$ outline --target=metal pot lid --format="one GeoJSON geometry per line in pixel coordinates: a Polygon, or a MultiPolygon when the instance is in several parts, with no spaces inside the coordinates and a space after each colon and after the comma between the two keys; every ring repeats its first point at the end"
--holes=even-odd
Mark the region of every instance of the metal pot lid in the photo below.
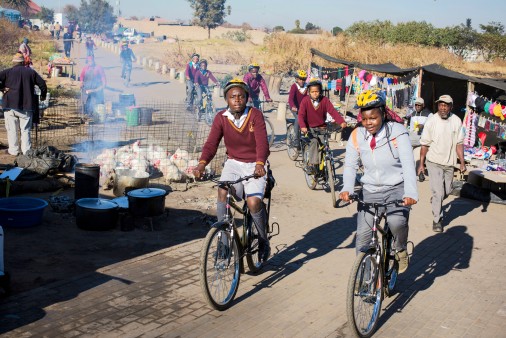
{"type": "Polygon", "coordinates": [[[129,206],[128,199],[126,196],[123,196],[112,199],[114,200],[111,201],[115,203],[122,209],[128,209],[129,206]]]}
{"type": "Polygon", "coordinates": [[[76,201],[76,205],[83,208],[94,209],[106,210],[111,209],[117,209],[119,205],[111,201],[99,198],[82,198],[76,201]]]}
{"type": "Polygon", "coordinates": [[[163,196],[167,195],[167,194],[166,190],[158,188],[140,188],[142,189],[137,189],[129,191],[127,194],[129,197],[140,198],[149,198],[163,196]]]}

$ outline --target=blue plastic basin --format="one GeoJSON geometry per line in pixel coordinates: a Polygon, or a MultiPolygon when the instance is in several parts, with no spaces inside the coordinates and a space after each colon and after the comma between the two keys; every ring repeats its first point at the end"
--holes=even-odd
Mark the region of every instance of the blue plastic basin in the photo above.
{"type": "Polygon", "coordinates": [[[44,210],[48,204],[46,201],[41,199],[28,197],[11,197],[9,198],[0,198],[0,225],[2,226],[14,228],[22,228],[35,226],[41,224],[44,210]]]}

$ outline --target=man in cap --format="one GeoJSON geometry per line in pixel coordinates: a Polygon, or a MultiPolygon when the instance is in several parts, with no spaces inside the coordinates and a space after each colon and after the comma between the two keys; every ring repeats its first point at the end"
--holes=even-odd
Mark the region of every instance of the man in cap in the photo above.
{"type": "Polygon", "coordinates": [[[410,114],[406,116],[408,120],[409,128],[409,133],[412,146],[416,147],[420,146],[420,139],[423,129],[428,117],[432,115],[431,111],[425,107],[424,102],[424,98],[418,97],[415,101],[415,106],[414,110],[410,114]]]}
{"type": "Polygon", "coordinates": [[[460,118],[451,112],[453,104],[451,96],[442,94],[436,102],[438,105],[438,112],[426,120],[420,141],[421,146],[420,157],[420,162],[418,168],[418,174],[425,172],[425,159],[429,176],[432,195],[431,201],[433,216],[433,231],[442,233],[443,229],[442,221],[443,217],[443,211],[442,207],[443,201],[452,190],[452,182],[454,174],[454,168],[457,164],[457,157],[461,163],[459,168],[462,173],[466,171],[466,167],[464,159],[464,150],[463,146],[464,136],[462,129],[462,122],[460,118]]]}
{"type": "Polygon", "coordinates": [[[0,90],[4,91],[3,102],[3,106],[9,147],[7,151],[10,155],[17,155],[21,153],[25,154],[31,147],[31,141],[30,134],[32,123],[38,123],[39,119],[39,100],[35,92],[35,86],[38,86],[41,92],[40,99],[45,100],[47,89],[46,83],[36,71],[29,67],[24,67],[25,59],[22,53],[17,53],[12,60],[14,66],[0,72],[0,90]],[[18,129],[20,129],[21,141],[21,145],[18,138],[18,129]]]}

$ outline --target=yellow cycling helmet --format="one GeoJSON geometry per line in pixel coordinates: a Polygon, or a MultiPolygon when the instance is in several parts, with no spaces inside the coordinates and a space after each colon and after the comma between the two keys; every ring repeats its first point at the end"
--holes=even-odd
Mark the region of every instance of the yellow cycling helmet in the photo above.
{"type": "Polygon", "coordinates": [[[378,89],[372,89],[363,92],[357,96],[357,107],[366,110],[383,106],[385,106],[386,102],[385,93],[378,89]]]}
{"type": "Polygon", "coordinates": [[[121,44],[122,48],[124,46],[128,46],[128,41],[122,41],[121,44]]]}
{"type": "Polygon", "coordinates": [[[306,80],[308,76],[306,72],[307,71],[302,70],[298,70],[295,75],[295,77],[303,80],[306,80]]]}
{"type": "Polygon", "coordinates": [[[246,98],[250,97],[249,96],[249,87],[243,80],[236,78],[234,78],[227,83],[224,88],[224,97],[226,101],[227,92],[234,87],[238,87],[242,88],[245,92],[246,94],[246,98]]]}
{"type": "Polygon", "coordinates": [[[258,63],[254,62],[250,64],[249,63],[248,70],[249,71],[254,68],[256,68],[260,69],[260,65],[258,63]]]}

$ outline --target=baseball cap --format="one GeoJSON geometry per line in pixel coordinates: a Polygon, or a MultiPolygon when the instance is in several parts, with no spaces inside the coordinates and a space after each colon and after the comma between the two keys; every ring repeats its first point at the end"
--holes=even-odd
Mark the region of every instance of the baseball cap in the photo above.
{"type": "Polygon", "coordinates": [[[424,105],[424,99],[420,97],[418,97],[417,99],[416,97],[415,104],[419,104],[424,105]]]}
{"type": "Polygon", "coordinates": [[[12,60],[12,62],[17,63],[23,63],[25,61],[23,56],[24,55],[23,54],[19,53],[19,52],[15,54],[12,60]]]}
{"type": "Polygon", "coordinates": [[[450,104],[453,104],[453,101],[450,95],[441,95],[437,101],[436,102],[436,103],[443,102],[450,104]]]}

